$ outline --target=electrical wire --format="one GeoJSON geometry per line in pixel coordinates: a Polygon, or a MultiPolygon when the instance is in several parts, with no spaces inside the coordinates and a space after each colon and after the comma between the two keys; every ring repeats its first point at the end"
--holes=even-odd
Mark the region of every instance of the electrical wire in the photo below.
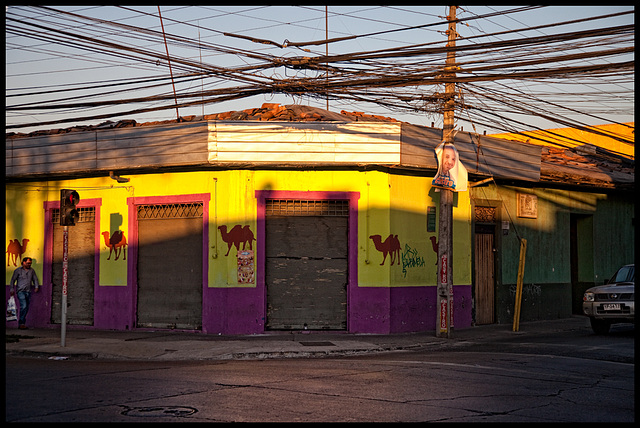
{"type": "MultiPolygon", "coordinates": [[[[507,114],[536,117],[566,126],[588,128],[595,120],[612,122],[610,112],[623,111],[633,104],[634,53],[634,24],[623,24],[596,27],[577,31],[557,31],[563,27],[625,16],[633,10],[526,27],[513,14],[531,11],[533,7],[507,9],[458,19],[462,27],[506,16],[512,18],[521,27],[460,37],[455,49],[458,68],[453,77],[444,76],[442,69],[447,51],[443,40],[383,47],[375,50],[339,51],[333,54],[290,55],[290,51],[312,46],[429,30],[444,25],[447,21],[435,21],[433,15],[426,15],[431,22],[412,25],[377,18],[376,23],[393,27],[359,34],[347,34],[329,39],[306,42],[273,42],[271,47],[248,49],[213,42],[166,31],[167,43],[184,52],[170,57],[154,46],[160,46],[162,33],[156,29],[85,15],[90,9],[70,11],[48,7],[10,7],[7,16],[7,49],[85,61],[154,71],[149,78],[126,78],[103,81],[34,85],[22,88],[7,86],[7,130],[133,115],[175,108],[172,94],[161,89],[168,81],[158,76],[157,67],[166,67],[168,60],[180,70],[180,82],[176,82],[176,97],[180,106],[215,105],[231,100],[280,94],[295,98],[331,99],[345,106],[361,103],[391,111],[434,116],[442,106],[443,94],[438,92],[438,86],[453,80],[465,93],[465,110],[471,115],[470,119],[498,130],[520,130],[530,124],[525,120],[508,121],[507,114]],[[68,113],[63,119],[20,122],[15,120],[37,112],[68,113]],[[555,93],[535,88],[576,86],[581,89],[555,93]],[[219,65],[222,57],[238,59],[235,64],[219,65]],[[100,109],[123,106],[114,111],[100,113],[100,109]],[[82,54],[71,56],[65,48],[71,48],[82,54]],[[202,83],[198,89],[192,85],[197,79],[202,83]],[[535,30],[542,35],[525,36],[535,30]],[[24,46],[24,40],[32,40],[31,46],[24,46]],[[542,29],[555,31],[550,34],[541,33],[542,29]],[[287,52],[274,55],[273,49],[287,52]],[[85,114],[94,109],[97,114],[85,114]]],[[[198,29],[228,41],[239,39],[270,43],[269,37],[253,36],[252,32],[289,25],[309,28],[313,18],[262,20],[268,24],[233,33],[198,24],[209,16],[201,16],[197,24],[167,17],[172,26],[198,29]]],[[[386,10],[376,7],[350,13],[332,12],[333,17],[365,19],[360,13],[386,10]]],[[[147,15],[157,17],[141,8],[117,7],[129,14],[128,20],[147,15]]],[[[237,16],[263,13],[267,7],[242,9],[237,16]]],[[[204,8],[213,18],[225,12],[219,8],[204,8]]],[[[7,73],[7,82],[17,76],[7,73]]],[[[74,71],[59,69],[60,74],[74,71]]],[[[189,8],[178,7],[176,13],[189,8]]]]}

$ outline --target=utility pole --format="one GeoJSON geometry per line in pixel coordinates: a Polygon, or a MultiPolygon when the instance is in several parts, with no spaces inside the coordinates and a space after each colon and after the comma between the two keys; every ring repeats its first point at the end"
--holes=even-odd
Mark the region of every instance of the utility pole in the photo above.
{"type": "MultiPolygon", "coordinates": [[[[438,303],[436,337],[452,338],[453,316],[453,279],[452,247],[453,241],[452,234],[453,218],[452,214],[453,202],[453,190],[441,188],[440,193],[439,217],[438,264],[438,283],[437,287],[438,303]]],[[[443,117],[443,143],[453,143],[454,133],[455,83],[449,80],[445,85],[445,93],[443,117]]],[[[447,32],[448,38],[447,48],[451,48],[447,52],[444,76],[448,79],[453,79],[455,75],[455,54],[454,50],[456,37],[456,6],[450,6],[448,18],[449,23],[447,32]]]]}
{"type": "MultiPolygon", "coordinates": [[[[325,6],[325,27],[326,31],[325,36],[326,37],[325,50],[326,57],[328,58],[328,49],[329,51],[328,36],[329,32],[328,27],[328,6],[325,6]]],[[[327,91],[326,100],[326,109],[328,112],[329,108],[329,100],[328,93],[327,91]]],[[[328,88],[328,77],[329,71],[328,67],[328,63],[327,61],[326,81],[327,85],[327,90],[328,88]]]]}
{"type": "Polygon", "coordinates": [[[164,29],[163,22],[160,9],[160,6],[157,6],[162,29],[165,46],[167,56],[167,60],[169,68],[172,84],[174,96],[174,99],[176,107],[177,121],[181,120],[180,119],[178,106],[176,93],[175,86],[170,59],[167,42],[166,39],[166,35],[164,29]]]}

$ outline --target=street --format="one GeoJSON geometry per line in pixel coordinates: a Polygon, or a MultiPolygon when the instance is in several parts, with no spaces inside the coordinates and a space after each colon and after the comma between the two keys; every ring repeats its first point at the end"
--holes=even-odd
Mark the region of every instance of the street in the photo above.
{"type": "Polygon", "coordinates": [[[484,340],[457,344],[448,349],[421,349],[342,358],[159,362],[56,360],[42,358],[6,357],[6,422],[414,422],[633,422],[635,411],[634,394],[634,326],[613,327],[609,336],[598,336],[588,332],[565,332],[546,337],[528,337],[525,341],[516,335],[500,342],[484,340]]]}

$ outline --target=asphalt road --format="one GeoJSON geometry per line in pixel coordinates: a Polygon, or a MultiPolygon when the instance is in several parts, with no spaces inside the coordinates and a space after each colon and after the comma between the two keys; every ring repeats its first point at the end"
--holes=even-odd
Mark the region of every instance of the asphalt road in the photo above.
{"type": "Polygon", "coordinates": [[[527,337],[525,341],[514,336],[502,341],[491,340],[462,343],[445,350],[418,349],[342,358],[204,361],[144,362],[91,360],[63,361],[42,358],[6,357],[6,421],[17,422],[402,422],[633,422],[635,414],[634,351],[635,329],[622,325],[607,336],[598,336],[588,332],[570,332],[544,337],[527,337]]]}

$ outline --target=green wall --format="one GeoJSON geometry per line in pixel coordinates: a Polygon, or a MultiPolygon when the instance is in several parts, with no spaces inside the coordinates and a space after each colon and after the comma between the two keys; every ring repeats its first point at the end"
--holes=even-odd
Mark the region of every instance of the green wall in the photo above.
{"type": "Polygon", "coordinates": [[[519,238],[527,239],[527,246],[520,321],[569,317],[578,306],[584,290],[589,286],[601,284],[614,273],[617,268],[634,260],[634,203],[631,195],[592,193],[553,189],[528,189],[506,186],[489,185],[472,188],[471,195],[474,205],[486,205],[488,200],[499,207],[496,228],[496,321],[500,323],[513,323],[513,315],[520,248],[519,238]],[[518,217],[517,197],[520,192],[537,196],[537,218],[518,217]],[[572,256],[571,224],[573,219],[576,225],[575,249],[572,256]],[[572,284],[572,263],[576,266],[577,276],[572,284]],[[505,233],[503,222],[509,222],[505,233]]]}

